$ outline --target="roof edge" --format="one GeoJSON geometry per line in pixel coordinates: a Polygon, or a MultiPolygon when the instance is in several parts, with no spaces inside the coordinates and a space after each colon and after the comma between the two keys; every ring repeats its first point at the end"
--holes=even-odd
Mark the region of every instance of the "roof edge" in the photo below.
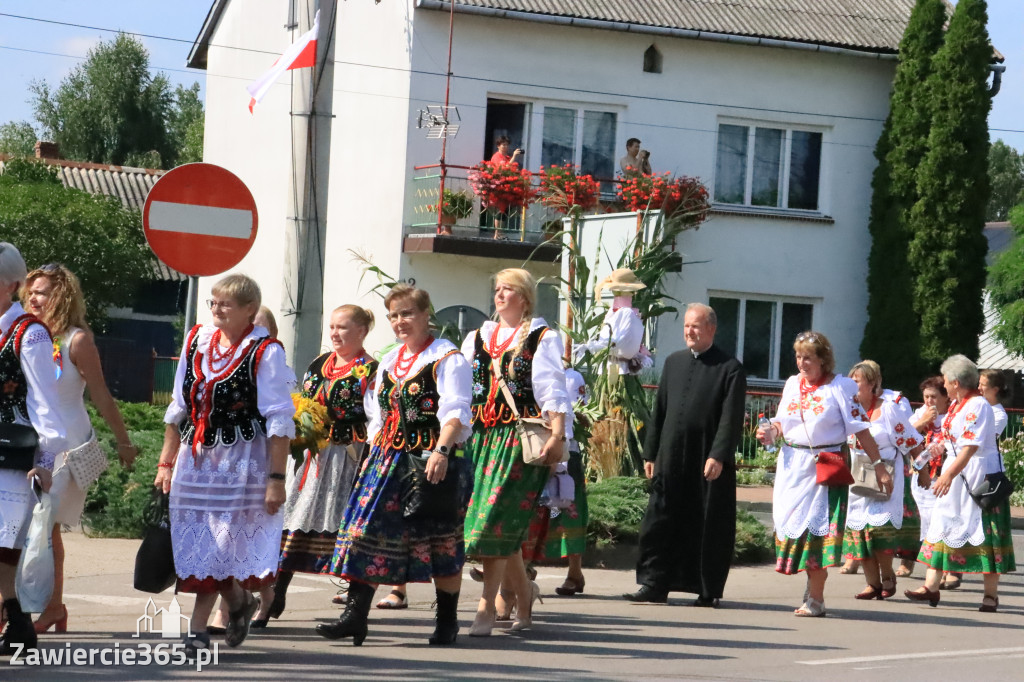
{"type": "MultiPolygon", "coordinates": [[[[654,26],[606,20],[581,18],[558,15],[455,4],[455,12],[481,16],[586,28],[721,42],[801,50],[885,60],[896,60],[898,51],[887,48],[867,48],[859,49],[831,44],[800,41],[698,30],[654,26]]],[[[450,0],[416,0],[416,7],[428,10],[451,11],[450,0]]]]}
{"type": "Polygon", "coordinates": [[[214,0],[201,29],[195,40],[186,60],[186,67],[206,71],[209,43],[229,0],[214,0]]]}

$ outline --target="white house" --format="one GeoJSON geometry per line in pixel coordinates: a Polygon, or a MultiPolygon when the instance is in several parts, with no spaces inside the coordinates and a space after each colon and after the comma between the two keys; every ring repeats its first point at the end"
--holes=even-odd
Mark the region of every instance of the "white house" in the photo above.
{"type": "MultiPolygon", "coordinates": [[[[641,138],[655,171],[700,176],[712,190],[716,207],[711,221],[678,245],[690,262],[669,286],[679,300],[709,301],[719,310],[719,339],[741,356],[752,376],[773,380],[792,373],[791,340],[799,330],[814,327],[834,339],[839,368],[854,363],[866,319],[867,222],[874,146],[886,116],[897,48],[914,0],[777,0],[769,4],[758,0],[455,0],[450,101],[458,108],[460,131],[447,145],[447,163],[468,166],[492,155],[494,135],[503,133],[524,150],[526,168],[570,161],[603,178],[612,178],[629,137],[641,138]]],[[[454,237],[435,236],[426,204],[436,199],[437,180],[415,180],[440,158],[441,143],[416,126],[420,111],[444,101],[450,5],[446,0],[349,0],[336,4],[336,20],[321,15],[321,42],[334,32],[323,308],[360,300],[384,312],[348,252],[362,252],[384,271],[428,289],[438,309],[457,305],[489,313],[493,272],[522,263],[534,246],[493,240],[483,231],[457,230],[454,237]]],[[[250,115],[244,85],[259,76],[300,32],[286,29],[286,3],[270,0],[216,0],[189,56],[190,65],[208,70],[205,160],[229,168],[245,181],[256,197],[260,215],[260,236],[239,269],[258,277],[270,308],[290,312],[283,255],[289,223],[291,99],[287,76],[250,115]]],[[[681,319],[662,322],[656,345],[660,357],[682,346],[681,319]]],[[[556,275],[555,250],[548,248],[530,268],[538,275],[556,275]]],[[[367,343],[374,349],[391,340],[386,324],[380,324],[367,343]]],[[[548,291],[541,306],[546,316],[556,315],[556,298],[548,291]]],[[[455,187],[464,186],[464,172],[452,170],[455,187]]],[[[200,300],[211,283],[201,282],[200,300]]]]}

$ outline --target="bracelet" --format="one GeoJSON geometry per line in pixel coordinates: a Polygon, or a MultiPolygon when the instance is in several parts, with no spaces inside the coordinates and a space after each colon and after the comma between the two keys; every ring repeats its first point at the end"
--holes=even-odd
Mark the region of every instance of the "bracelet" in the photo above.
{"type": "Polygon", "coordinates": [[[125,443],[119,442],[116,444],[118,448],[124,448],[137,447],[135,444],[129,441],[130,442],[125,443]]]}
{"type": "Polygon", "coordinates": [[[279,473],[273,472],[267,474],[267,478],[271,480],[278,480],[283,481],[286,479],[286,475],[283,473],[279,473]]]}
{"type": "Polygon", "coordinates": [[[170,462],[159,462],[157,466],[159,467],[157,468],[166,468],[171,469],[174,467],[174,463],[170,462]]]}
{"type": "Polygon", "coordinates": [[[884,460],[881,458],[879,458],[879,459],[872,462],[872,466],[876,466],[880,464],[884,464],[884,460]]]}

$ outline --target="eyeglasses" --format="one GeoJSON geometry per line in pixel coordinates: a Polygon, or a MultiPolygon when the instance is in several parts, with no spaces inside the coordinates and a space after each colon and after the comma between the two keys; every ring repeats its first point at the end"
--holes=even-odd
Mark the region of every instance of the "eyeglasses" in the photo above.
{"type": "Polygon", "coordinates": [[[796,338],[796,342],[810,342],[814,343],[819,342],[823,339],[815,332],[801,332],[796,338]]]}
{"type": "Polygon", "coordinates": [[[206,304],[211,311],[218,308],[222,310],[228,310],[232,309],[235,305],[232,301],[218,301],[212,298],[206,300],[206,304]]]}
{"type": "Polygon", "coordinates": [[[61,268],[60,264],[56,263],[49,263],[37,268],[43,272],[58,272],[61,268]]]}
{"type": "Polygon", "coordinates": [[[405,321],[413,319],[420,311],[412,309],[406,309],[408,310],[397,311],[394,313],[390,313],[385,316],[388,321],[393,322],[403,320],[405,321]]]}

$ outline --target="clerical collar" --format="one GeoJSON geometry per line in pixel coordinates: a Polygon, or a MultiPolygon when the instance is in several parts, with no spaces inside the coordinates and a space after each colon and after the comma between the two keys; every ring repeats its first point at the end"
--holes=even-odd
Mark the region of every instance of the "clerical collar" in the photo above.
{"type": "Polygon", "coordinates": [[[694,359],[699,358],[701,354],[702,355],[704,351],[697,351],[691,348],[690,350],[692,354],[694,359]]]}

